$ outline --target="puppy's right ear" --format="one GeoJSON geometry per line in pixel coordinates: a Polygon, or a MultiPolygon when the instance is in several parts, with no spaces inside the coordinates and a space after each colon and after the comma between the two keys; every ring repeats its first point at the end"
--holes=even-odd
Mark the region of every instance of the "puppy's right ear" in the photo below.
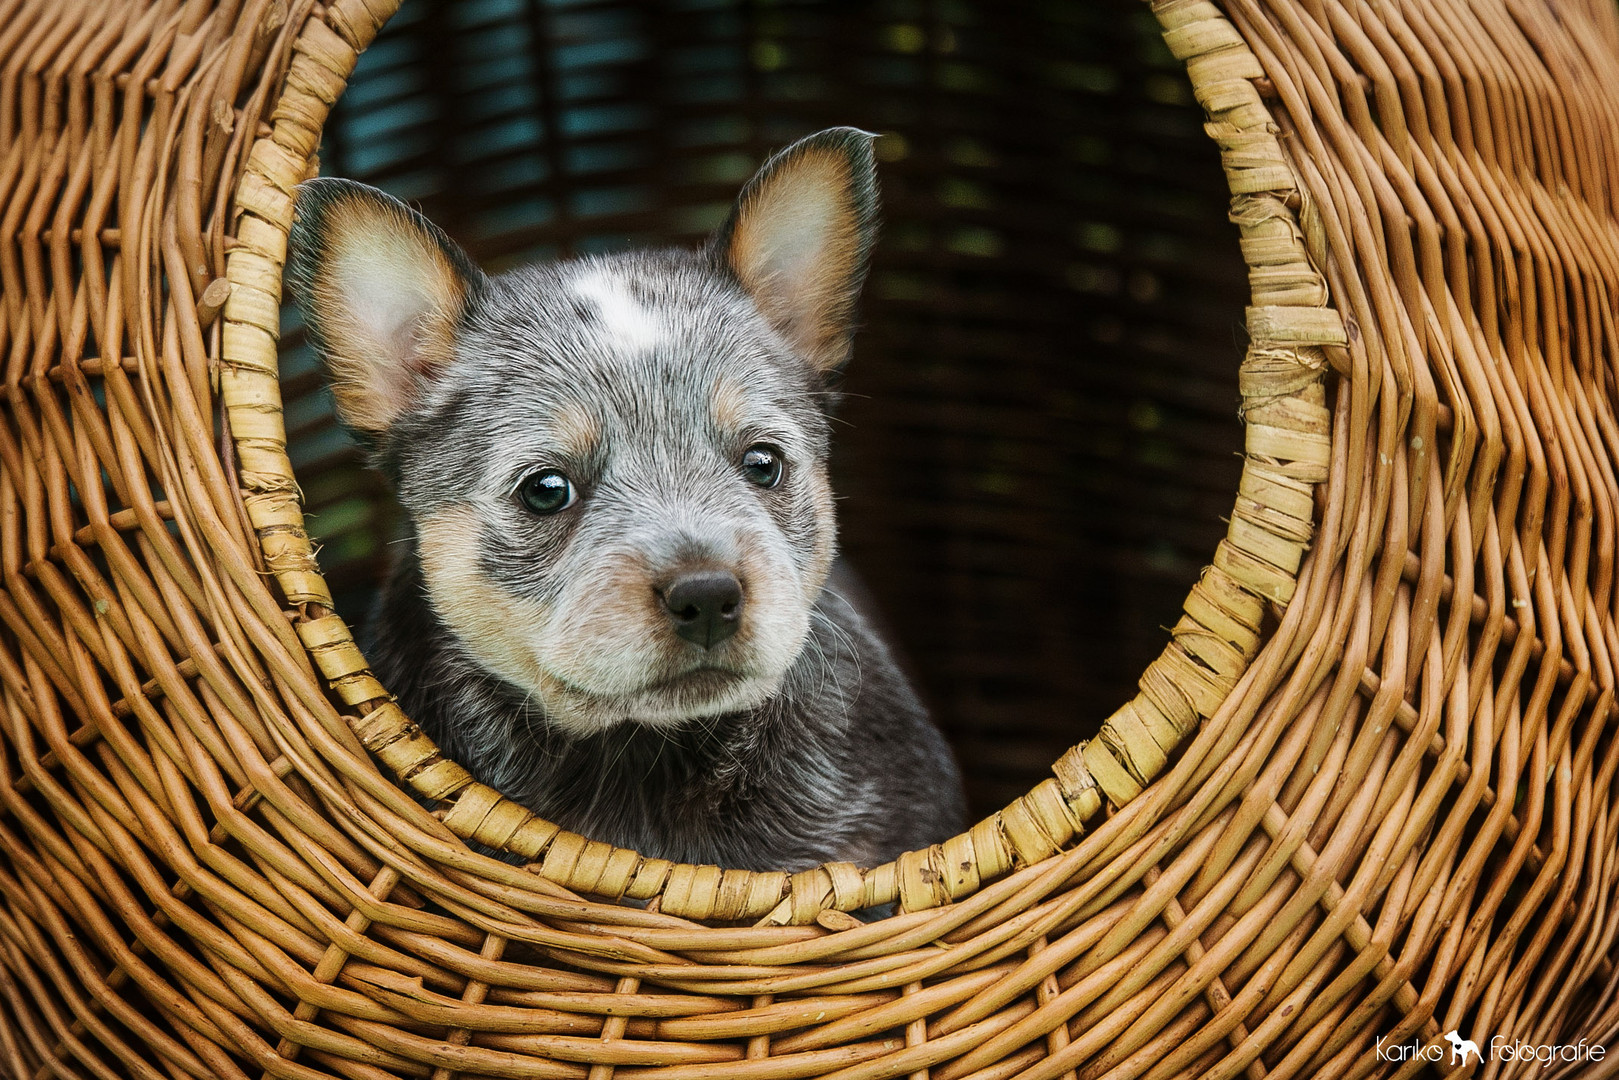
{"type": "Polygon", "coordinates": [[[344,422],[364,435],[380,436],[419,400],[422,392],[454,358],[454,331],[473,296],[483,287],[483,275],[460,248],[424,217],[387,194],[357,182],[332,178],[308,180],[298,188],[286,275],[303,308],[307,325],[329,370],[338,411],[344,422]]]}
{"type": "Polygon", "coordinates": [[[832,128],[805,138],[774,155],[744,187],[728,220],[711,239],[709,248],[734,275],[761,312],[817,374],[826,377],[840,370],[849,357],[858,298],[876,233],[877,186],[871,134],[855,128],[832,128]]]}

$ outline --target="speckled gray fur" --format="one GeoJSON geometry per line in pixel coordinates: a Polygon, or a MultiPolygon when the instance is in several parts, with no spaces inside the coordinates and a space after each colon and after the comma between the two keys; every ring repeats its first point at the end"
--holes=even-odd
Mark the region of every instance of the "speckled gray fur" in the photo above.
{"type": "MultiPolygon", "coordinates": [[[[835,536],[825,484],[827,376],[805,361],[763,314],[722,255],[731,226],[701,251],[665,250],[572,260],[485,278],[435,228],[393,203],[435,242],[468,285],[454,335],[454,357],[385,431],[368,433],[374,461],[392,483],[414,526],[369,622],[367,654],[379,676],[431,738],[479,779],[565,828],[656,857],[741,868],[793,870],[836,859],[871,866],[959,832],[964,814],[958,770],[947,746],[854,599],[841,566],[818,588],[835,536]],[[747,631],[703,659],[661,631],[642,594],[664,569],[694,561],[737,568],[747,590],[747,631]],[[445,614],[433,602],[451,586],[429,582],[422,555],[431,533],[476,556],[454,572],[458,597],[490,596],[545,623],[460,633],[454,626],[483,625],[478,610],[445,614]],[[564,470],[578,491],[577,504],[551,517],[528,513],[512,492],[538,466],[564,470]],[[741,450],[761,442],[781,449],[788,471],[777,490],[762,491],[737,470],[741,450]],[[553,677],[591,699],[577,712],[548,711],[543,700],[553,677]],[[715,665],[720,697],[685,686],[696,663],[715,665]],[[557,437],[564,424],[593,435],[584,454],[562,454],[557,437]],[[545,676],[514,677],[533,647],[545,676]],[[672,683],[644,723],[639,717],[660,679],[672,683]]],[[[288,272],[320,349],[335,347],[317,280],[329,255],[328,214],[343,201],[388,198],[346,181],[314,181],[301,189],[288,272]]],[[[814,137],[852,157],[861,242],[849,289],[858,290],[873,227],[875,196],[867,137],[844,129],[814,137]]]]}

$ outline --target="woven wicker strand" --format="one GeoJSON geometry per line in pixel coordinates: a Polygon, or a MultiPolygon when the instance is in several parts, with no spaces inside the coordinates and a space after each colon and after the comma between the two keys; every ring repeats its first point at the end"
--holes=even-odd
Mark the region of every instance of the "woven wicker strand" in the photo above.
{"type": "MultiPolygon", "coordinates": [[[[396,5],[392,0],[0,0],[0,347],[6,366],[0,500],[0,1074],[13,1078],[484,1077],[692,1080],[1403,1076],[1449,1068],[1449,1030],[1479,1042],[1604,1046],[1619,1036],[1615,695],[1619,478],[1619,13],[1602,0],[1536,5],[1157,0],[1151,8],[1219,147],[1251,290],[1240,392],[1246,457],[1228,529],[1136,695],[1026,795],[947,843],[872,869],[837,863],[794,875],[671,864],[570,834],[514,805],[441,756],[370,673],[322,575],[287,446],[280,359],[282,274],[294,187],[311,174],[331,110],[396,5]],[[893,901],[899,914],[867,925],[844,913],[893,901]],[[467,838],[523,856],[523,867],[474,853],[467,838]]],[[[1486,1075],[1548,1075],[1538,1062],[1495,1059],[1486,1075]]],[[[1613,1063],[1587,1060],[1549,1074],[1606,1075],[1613,1063]]]]}

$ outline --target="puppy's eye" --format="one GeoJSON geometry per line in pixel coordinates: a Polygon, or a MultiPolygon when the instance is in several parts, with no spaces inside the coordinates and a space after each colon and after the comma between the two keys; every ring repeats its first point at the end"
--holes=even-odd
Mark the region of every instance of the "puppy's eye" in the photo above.
{"type": "Polygon", "coordinates": [[[528,510],[538,515],[549,515],[565,509],[575,501],[575,493],[572,484],[564,474],[554,469],[547,469],[531,474],[522,481],[517,492],[518,498],[528,510]]]}
{"type": "Polygon", "coordinates": [[[770,489],[776,487],[782,478],[784,465],[780,452],[771,446],[760,444],[748,448],[744,453],[741,460],[741,469],[748,479],[763,488],[770,489]]]}

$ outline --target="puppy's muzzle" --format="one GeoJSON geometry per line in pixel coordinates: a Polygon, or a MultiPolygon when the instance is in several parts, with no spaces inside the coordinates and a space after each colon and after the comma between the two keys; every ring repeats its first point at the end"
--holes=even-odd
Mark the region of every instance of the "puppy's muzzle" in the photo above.
{"type": "Polygon", "coordinates": [[[681,573],[658,591],[676,634],[703,649],[710,649],[734,635],[740,626],[743,604],[742,583],[728,570],[702,569],[681,573]]]}

